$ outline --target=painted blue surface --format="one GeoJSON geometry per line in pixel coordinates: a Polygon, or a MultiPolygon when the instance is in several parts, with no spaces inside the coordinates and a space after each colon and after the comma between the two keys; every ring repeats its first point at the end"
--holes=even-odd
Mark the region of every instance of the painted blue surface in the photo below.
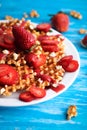
{"type": "Polygon", "coordinates": [[[38,18],[31,18],[32,21],[35,22],[39,23],[44,22],[50,22],[50,18],[49,18],[48,14],[54,14],[58,12],[59,11],[70,12],[71,10],[75,10],[79,12],[83,15],[83,19],[81,20],[75,19],[71,17],[70,18],[70,23],[69,30],[65,33],[62,34],[67,37],[74,44],[78,51],[80,56],[81,65],[80,70],[78,76],[75,81],[69,88],[69,89],[60,95],[56,97],[51,100],[36,105],[23,107],[13,108],[0,107],[0,130],[51,130],[69,130],[71,129],[80,130],[84,129],[85,130],[87,129],[87,49],[83,48],[80,44],[80,40],[86,35],[82,35],[78,33],[79,29],[83,28],[87,29],[87,1],[85,0],[13,0],[15,1],[9,0],[0,0],[0,19],[4,19],[5,15],[10,15],[16,18],[22,19],[23,13],[25,12],[29,13],[32,9],[37,10],[37,11],[40,15],[40,17],[38,18]],[[68,106],[74,104],[77,106],[78,115],[74,118],[73,118],[69,121],[66,120],[66,113],[68,106]]]}

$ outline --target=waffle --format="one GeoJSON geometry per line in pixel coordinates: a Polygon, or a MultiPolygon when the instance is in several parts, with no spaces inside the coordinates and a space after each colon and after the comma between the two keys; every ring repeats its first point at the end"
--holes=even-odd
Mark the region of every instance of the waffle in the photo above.
{"type": "MultiPolygon", "coordinates": [[[[20,53],[18,52],[13,52],[9,54],[5,60],[0,61],[0,64],[7,64],[12,66],[16,69],[19,74],[19,80],[17,84],[13,84],[12,86],[4,85],[6,86],[0,86],[0,94],[6,96],[8,96],[15,92],[20,91],[18,90],[22,91],[24,90],[28,91],[30,87],[34,84],[39,87],[44,89],[51,84],[47,81],[44,81],[39,78],[37,78],[36,73],[32,67],[28,66],[25,60],[24,59],[24,55],[26,52],[21,51],[20,53]]],[[[61,65],[57,65],[58,60],[59,60],[65,55],[64,52],[64,45],[62,40],[61,39],[61,35],[59,39],[60,41],[60,43],[58,45],[59,51],[54,53],[55,52],[44,52],[38,40],[37,39],[36,44],[33,49],[32,47],[30,51],[35,53],[39,55],[39,54],[43,54],[46,55],[46,62],[42,67],[41,65],[40,69],[41,74],[46,74],[50,76],[51,78],[55,79],[58,84],[62,79],[64,75],[65,72],[61,65]]],[[[27,30],[32,32],[36,37],[39,35],[44,35],[44,32],[39,32],[33,29],[31,29],[31,24],[28,22],[26,26],[26,28],[27,30]]],[[[0,24],[0,27],[4,25],[7,29],[8,24],[10,29],[14,24],[18,24],[21,22],[17,20],[13,23],[12,21],[8,23],[2,24],[0,24]]],[[[0,52],[7,53],[8,50],[2,50],[1,48],[0,52]]]]}

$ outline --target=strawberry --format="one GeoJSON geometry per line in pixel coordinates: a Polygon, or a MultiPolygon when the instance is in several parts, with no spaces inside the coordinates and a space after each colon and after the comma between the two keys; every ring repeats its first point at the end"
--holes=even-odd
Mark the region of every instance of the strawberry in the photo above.
{"type": "Polygon", "coordinates": [[[37,30],[47,32],[50,30],[51,26],[49,23],[41,23],[43,24],[38,24],[36,27],[37,30]]]}
{"type": "Polygon", "coordinates": [[[25,102],[29,102],[37,98],[28,91],[26,91],[21,93],[20,92],[19,98],[20,100],[25,102]]]}
{"type": "Polygon", "coordinates": [[[0,64],[0,85],[12,85],[18,82],[19,78],[19,74],[18,73],[13,67],[6,64],[0,64]]]}
{"type": "Polygon", "coordinates": [[[86,48],[87,48],[87,34],[81,41],[81,45],[86,48]]]}
{"type": "Polygon", "coordinates": [[[71,55],[67,55],[69,56],[64,56],[58,63],[58,65],[62,65],[62,66],[66,72],[73,72],[77,70],[79,66],[78,61],[74,60],[73,61],[73,56],[71,55]]]}
{"type": "Polygon", "coordinates": [[[56,87],[51,86],[50,88],[57,93],[64,89],[65,87],[66,86],[62,84],[58,84],[58,86],[56,87]]]}
{"type": "Polygon", "coordinates": [[[44,51],[53,52],[58,52],[59,50],[59,49],[57,45],[43,45],[42,47],[44,51]]]}
{"type": "Polygon", "coordinates": [[[66,32],[68,30],[69,24],[69,19],[68,15],[61,12],[60,12],[56,14],[52,17],[51,21],[52,25],[57,31],[62,32],[66,32]]]}
{"type": "Polygon", "coordinates": [[[31,48],[35,43],[35,37],[31,34],[33,33],[29,32],[22,27],[15,25],[14,27],[13,25],[12,31],[15,38],[15,42],[16,46],[23,50],[26,50],[31,48]]]}
{"type": "Polygon", "coordinates": [[[42,66],[44,63],[45,65],[46,60],[46,56],[42,54],[39,55],[39,56],[32,52],[30,53],[29,53],[25,55],[25,59],[29,65],[33,66],[35,68],[42,66]]]}
{"type": "Polygon", "coordinates": [[[9,50],[15,49],[14,40],[13,34],[12,36],[9,32],[9,34],[4,34],[0,35],[0,47],[6,49],[11,49],[9,50]]]}
{"type": "Polygon", "coordinates": [[[57,45],[58,44],[58,40],[57,40],[45,39],[47,40],[42,40],[41,43],[42,47],[44,45],[50,46],[48,45],[57,45]]]}
{"type": "Polygon", "coordinates": [[[46,93],[46,90],[41,88],[39,88],[33,85],[34,86],[30,87],[29,92],[37,98],[41,98],[45,97],[46,93]]]}
{"type": "Polygon", "coordinates": [[[69,64],[73,58],[73,56],[71,55],[67,55],[69,56],[64,56],[64,57],[59,60],[61,61],[58,61],[58,65],[62,65],[62,66],[65,70],[66,68],[69,64]]]}
{"type": "Polygon", "coordinates": [[[78,68],[79,66],[78,61],[74,60],[71,60],[69,64],[65,69],[65,71],[70,72],[75,72],[78,68]]]}
{"type": "Polygon", "coordinates": [[[47,81],[51,84],[56,83],[56,80],[51,77],[50,75],[44,74],[40,74],[40,73],[36,76],[39,78],[41,78],[41,80],[46,81],[47,81]]]}

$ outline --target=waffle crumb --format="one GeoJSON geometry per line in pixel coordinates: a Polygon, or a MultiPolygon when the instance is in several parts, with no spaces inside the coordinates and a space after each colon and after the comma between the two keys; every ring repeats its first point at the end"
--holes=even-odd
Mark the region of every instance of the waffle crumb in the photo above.
{"type": "Polygon", "coordinates": [[[78,12],[73,10],[71,12],[70,10],[70,15],[75,18],[80,19],[82,19],[82,15],[78,12]]]}
{"type": "Polygon", "coordinates": [[[70,105],[67,111],[67,120],[69,120],[73,117],[77,116],[77,110],[75,109],[77,109],[75,105],[70,105]]]}

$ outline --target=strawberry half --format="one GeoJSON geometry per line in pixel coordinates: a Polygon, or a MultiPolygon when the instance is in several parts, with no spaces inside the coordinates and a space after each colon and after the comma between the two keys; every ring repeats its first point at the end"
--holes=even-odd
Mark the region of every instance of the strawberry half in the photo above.
{"type": "Polygon", "coordinates": [[[53,27],[60,32],[66,32],[68,30],[69,24],[69,19],[68,15],[61,12],[60,12],[56,14],[52,17],[51,22],[53,27]]]}
{"type": "Polygon", "coordinates": [[[46,56],[42,54],[39,55],[39,56],[32,52],[27,54],[26,53],[25,59],[29,65],[33,66],[35,68],[42,66],[44,63],[45,65],[46,60],[46,56]]]}
{"type": "Polygon", "coordinates": [[[19,74],[18,73],[13,67],[6,64],[0,64],[0,85],[11,85],[17,83],[19,79],[19,74]]]}
{"type": "Polygon", "coordinates": [[[13,25],[12,31],[15,38],[15,43],[18,49],[19,48],[23,50],[26,50],[31,48],[35,43],[35,37],[31,34],[33,33],[29,32],[22,27],[20,26],[15,25],[14,27],[13,25]]]}

